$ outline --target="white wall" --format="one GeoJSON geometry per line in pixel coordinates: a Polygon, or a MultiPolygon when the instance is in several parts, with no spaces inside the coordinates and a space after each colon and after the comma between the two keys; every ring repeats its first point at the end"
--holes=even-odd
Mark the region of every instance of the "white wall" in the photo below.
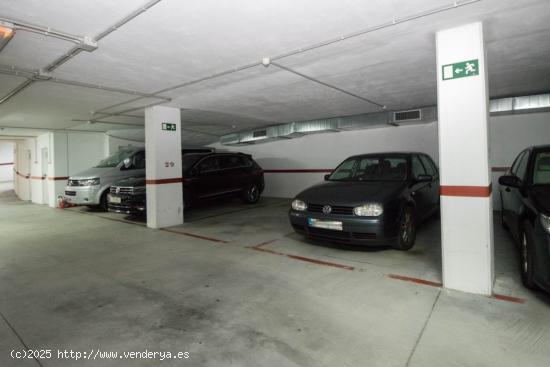
{"type": "Polygon", "coordinates": [[[56,206],[57,197],[62,195],[67,182],[67,177],[91,167],[105,157],[105,147],[106,141],[103,133],[63,132],[49,132],[36,137],[21,140],[16,143],[15,168],[20,174],[16,175],[14,188],[17,196],[23,200],[30,200],[34,203],[41,204],[47,204],[52,207],[56,206]],[[48,148],[48,154],[46,172],[42,172],[42,148],[48,148]],[[44,198],[44,190],[47,190],[47,198],[44,198]],[[42,180],[43,173],[47,176],[42,180]]]}
{"type": "MultiPolygon", "coordinates": [[[[347,157],[357,154],[381,151],[418,151],[428,153],[437,163],[438,152],[437,122],[427,124],[343,132],[309,135],[298,139],[274,141],[269,143],[238,147],[227,147],[216,143],[211,146],[220,149],[239,151],[251,154],[265,170],[288,170],[331,169],[347,157]]],[[[490,128],[490,164],[492,168],[509,167],[517,154],[524,148],[529,146],[550,143],[550,112],[539,113],[491,116],[489,120],[490,128]]],[[[266,187],[265,196],[282,197],[293,197],[307,187],[323,180],[324,173],[265,173],[266,187]]],[[[493,172],[493,185],[494,209],[500,209],[500,202],[498,198],[498,178],[503,172],[493,172]]]]}
{"type": "Polygon", "coordinates": [[[129,140],[113,137],[105,134],[105,156],[108,156],[116,152],[123,147],[144,147],[146,142],[141,142],[133,140],[129,140]]]}
{"type": "Polygon", "coordinates": [[[11,142],[4,142],[0,141],[0,184],[8,183],[12,183],[13,181],[14,154],[15,144],[11,142]]]}
{"type": "MultiPolygon", "coordinates": [[[[385,127],[374,129],[307,135],[298,139],[284,140],[250,146],[245,146],[231,149],[251,154],[264,170],[299,170],[322,169],[331,170],[346,158],[352,155],[381,151],[415,151],[427,153],[437,161],[438,157],[437,134],[437,122],[428,124],[394,127],[385,127]]],[[[266,183],[265,196],[280,197],[293,197],[305,188],[323,180],[324,172],[314,173],[273,173],[265,172],[266,183]]],[[[227,149],[228,147],[215,144],[216,149],[227,149]]]]}

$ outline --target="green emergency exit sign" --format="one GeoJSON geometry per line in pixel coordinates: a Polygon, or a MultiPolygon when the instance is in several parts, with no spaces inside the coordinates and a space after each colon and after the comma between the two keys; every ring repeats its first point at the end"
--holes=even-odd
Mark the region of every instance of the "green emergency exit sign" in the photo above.
{"type": "Polygon", "coordinates": [[[176,131],[176,124],[170,123],[162,123],[162,130],[175,131],[176,131]]]}
{"type": "Polygon", "coordinates": [[[445,65],[442,66],[442,76],[443,80],[447,80],[480,75],[479,74],[479,63],[477,59],[466,61],[445,65]]]}

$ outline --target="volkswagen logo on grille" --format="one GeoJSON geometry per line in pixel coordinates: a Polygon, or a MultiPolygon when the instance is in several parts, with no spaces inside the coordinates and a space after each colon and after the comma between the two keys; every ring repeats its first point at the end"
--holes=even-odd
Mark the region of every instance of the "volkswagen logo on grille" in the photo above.
{"type": "Polygon", "coordinates": [[[116,187],[115,192],[115,193],[119,194],[120,192],[120,187],[116,187]]]}
{"type": "Polygon", "coordinates": [[[330,214],[332,210],[331,206],[327,205],[325,205],[322,209],[323,213],[326,214],[330,214]]]}

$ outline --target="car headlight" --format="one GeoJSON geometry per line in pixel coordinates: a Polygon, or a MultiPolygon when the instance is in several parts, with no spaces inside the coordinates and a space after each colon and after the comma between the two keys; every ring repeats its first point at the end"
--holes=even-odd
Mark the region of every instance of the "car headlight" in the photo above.
{"type": "Polygon", "coordinates": [[[546,232],[550,234],[550,216],[547,216],[543,214],[540,214],[540,217],[541,223],[546,232]]]}
{"type": "Polygon", "coordinates": [[[100,178],[91,178],[93,179],[82,180],[81,183],[82,186],[96,186],[100,184],[100,178]]]}
{"type": "Polygon", "coordinates": [[[304,211],[307,209],[307,205],[305,202],[296,199],[295,201],[294,199],[291,205],[292,209],[298,211],[304,211]]]}
{"type": "Polygon", "coordinates": [[[354,208],[354,214],[358,216],[379,216],[383,213],[383,209],[381,205],[380,204],[370,203],[372,204],[367,204],[357,207],[354,208]]]}

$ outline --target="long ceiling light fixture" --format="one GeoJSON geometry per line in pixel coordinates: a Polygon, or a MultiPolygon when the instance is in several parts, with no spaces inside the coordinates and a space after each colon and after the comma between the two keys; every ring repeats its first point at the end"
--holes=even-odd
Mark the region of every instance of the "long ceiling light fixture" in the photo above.
{"type": "Polygon", "coordinates": [[[0,20],[0,52],[6,46],[13,37],[15,33],[14,27],[12,23],[2,22],[0,20]]]}

